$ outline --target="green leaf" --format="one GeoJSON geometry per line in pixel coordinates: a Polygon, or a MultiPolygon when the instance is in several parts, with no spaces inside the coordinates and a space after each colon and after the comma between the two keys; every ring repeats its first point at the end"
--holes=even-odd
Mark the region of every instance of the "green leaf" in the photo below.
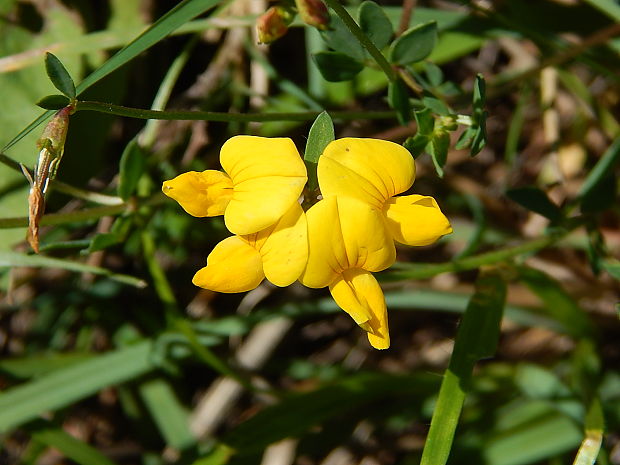
{"type": "Polygon", "coordinates": [[[390,49],[390,61],[395,64],[400,65],[407,65],[421,61],[427,57],[432,51],[437,41],[437,24],[434,20],[430,22],[416,26],[408,30],[394,41],[390,49]]]}
{"type": "Polygon", "coordinates": [[[330,15],[329,29],[320,32],[321,36],[328,46],[337,52],[339,52],[357,61],[363,61],[366,56],[366,52],[364,48],[357,39],[350,31],[339,16],[332,12],[330,15]]]}
{"type": "Polygon", "coordinates": [[[443,177],[444,172],[443,168],[446,162],[450,143],[450,133],[444,130],[436,130],[432,136],[430,144],[427,145],[427,149],[431,156],[437,173],[439,177],[443,177]]]}
{"type": "MultiPolygon", "coordinates": [[[[116,70],[152,46],[165,38],[172,32],[195,17],[216,6],[221,0],[183,0],[154,23],[131,42],[120,50],[81,82],[76,88],[76,94],[79,95],[103,78],[116,70]]],[[[48,111],[37,118],[19,133],[0,150],[5,151],[23,138],[47,119],[52,113],[48,111]]]]}
{"type": "Polygon", "coordinates": [[[88,248],[88,252],[91,253],[102,250],[106,249],[121,242],[123,240],[117,234],[109,232],[111,233],[101,233],[96,235],[92,240],[88,248]]]}
{"type": "Polygon", "coordinates": [[[36,105],[44,109],[49,110],[58,110],[67,106],[70,102],[69,98],[63,95],[55,94],[57,95],[49,95],[39,100],[36,105]]]}
{"type": "Polygon", "coordinates": [[[172,32],[187,22],[219,4],[221,0],[183,0],[160,18],[136,38],[120,50],[108,60],[100,67],[83,80],[77,87],[77,94],[80,94],[104,77],[111,73],[134,58],[147,49],[164,39],[172,32]]]}
{"type": "Polygon", "coordinates": [[[54,54],[47,52],[45,60],[45,65],[47,74],[54,86],[64,95],[70,99],[75,99],[76,95],[76,89],[73,80],[60,60],[54,54]]]}
{"type": "Polygon", "coordinates": [[[26,422],[34,419],[45,412],[56,410],[96,393],[102,388],[127,381],[143,374],[155,368],[150,356],[153,344],[149,341],[144,341],[134,345],[104,354],[99,356],[50,373],[36,380],[28,382],[6,390],[0,393],[0,431],[6,432],[26,422]]]}
{"type": "Polygon", "coordinates": [[[455,149],[459,150],[464,149],[470,147],[471,144],[477,131],[477,128],[469,126],[460,136],[455,145],[455,149]]]}
{"type": "Polygon", "coordinates": [[[137,287],[145,287],[146,283],[141,279],[131,276],[112,272],[104,268],[67,260],[39,255],[29,255],[8,251],[0,251],[0,268],[7,267],[35,267],[56,268],[68,270],[80,273],[91,273],[108,277],[110,279],[137,287]]]}
{"type": "Polygon", "coordinates": [[[399,79],[388,84],[388,101],[390,106],[396,111],[397,117],[401,125],[406,125],[411,119],[411,108],[408,89],[402,80],[399,79]]]}
{"type": "Polygon", "coordinates": [[[414,112],[414,116],[417,124],[417,133],[423,135],[432,135],[434,128],[435,124],[435,120],[431,110],[428,108],[418,111],[414,112]]]}
{"type": "Polygon", "coordinates": [[[536,187],[532,186],[528,186],[526,187],[511,189],[506,192],[507,197],[529,210],[539,214],[547,218],[553,222],[559,221],[562,217],[562,212],[559,207],[552,202],[543,191],[536,187]]]}
{"type": "Polygon", "coordinates": [[[124,200],[128,200],[134,192],[140,178],[143,173],[146,166],[146,157],[142,148],[135,137],[126,146],[121,157],[119,169],[119,173],[118,196],[124,200]]]}
{"type": "Polygon", "coordinates": [[[66,457],[79,464],[84,465],[115,465],[112,461],[96,449],[88,444],[70,435],[61,429],[50,427],[36,428],[31,434],[34,440],[59,451],[66,457]]]}
{"type": "Polygon", "coordinates": [[[442,116],[446,116],[450,114],[450,111],[446,104],[440,100],[436,97],[431,95],[425,95],[422,99],[423,105],[428,108],[434,113],[442,116]]]}
{"type": "Polygon", "coordinates": [[[344,378],[309,392],[293,394],[283,398],[278,404],[266,408],[252,417],[224,436],[223,442],[234,449],[240,454],[251,454],[263,450],[268,445],[284,438],[299,436],[310,428],[338,415],[361,410],[362,419],[367,416],[361,407],[381,399],[387,400],[397,395],[418,396],[432,392],[437,386],[435,379],[418,376],[404,376],[368,373],[344,378]]]}
{"type": "Polygon", "coordinates": [[[335,132],[333,122],[327,111],[323,111],[314,121],[310,129],[304,155],[304,160],[313,163],[317,163],[326,146],[335,139],[335,132]]]}
{"type": "Polygon", "coordinates": [[[559,283],[541,271],[527,267],[518,267],[519,279],[536,295],[540,298],[544,305],[543,311],[547,315],[551,317],[561,324],[566,333],[576,338],[592,337],[594,329],[586,313],[579,306],[571,296],[561,287],[559,283]]]}
{"type": "Polygon", "coordinates": [[[376,46],[380,50],[388,45],[393,34],[392,24],[382,7],[378,6],[374,1],[367,0],[360,5],[358,13],[359,18],[358,22],[362,30],[376,46]]]}
{"type": "Polygon", "coordinates": [[[613,262],[609,261],[607,262],[602,262],[602,267],[613,277],[617,280],[620,280],[620,262],[614,261],[613,262]]]}
{"type": "Polygon", "coordinates": [[[484,78],[480,73],[476,77],[473,88],[473,105],[474,113],[478,113],[483,111],[486,99],[486,86],[484,78]]]}
{"type": "Polygon", "coordinates": [[[197,440],[189,428],[189,415],[185,408],[181,405],[169,383],[162,378],[156,378],[142,383],[139,387],[140,394],[145,404],[167,444],[169,446],[179,450],[183,450],[195,444],[197,440]]]}
{"type": "Polygon", "coordinates": [[[603,441],[603,437],[605,430],[605,421],[602,403],[599,397],[595,396],[591,401],[586,413],[585,424],[585,436],[579,449],[575,459],[572,465],[594,465],[600,451],[603,441]]]}
{"type": "Polygon", "coordinates": [[[412,155],[415,158],[419,157],[424,152],[426,147],[430,141],[430,136],[418,134],[412,137],[408,137],[403,144],[403,145],[412,155]]]}
{"type": "Polygon", "coordinates": [[[424,67],[425,73],[429,82],[432,87],[436,87],[440,86],[443,82],[444,78],[443,72],[440,67],[435,64],[431,62],[425,62],[424,67]]]}
{"type": "Polygon", "coordinates": [[[354,77],[364,68],[364,65],[351,56],[338,52],[327,51],[314,54],[312,57],[325,80],[331,82],[335,82],[351,80],[354,77]]]}
{"type": "Polygon", "coordinates": [[[447,462],[451,448],[456,428],[474,366],[477,360],[492,356],[495,352],[500,331],[500,324],[505,303],[507,286],[501,275],[495,270],[481,271],[476,283],[476,289],[467,307],[458,331],[448,369],[444,375],[432,418],[430,428],[422,456],[421,465],[442,465],[447,462]]]}
{"type": "Polygon", "coordinates": [[[75,352],[73,353],[49,353],[35,354],[23,357],[5,358],[0,362],[0,371],[8,374],[13,377],[26,379],[29,378],[39,377],[50,372],[73,364],[77,362],[81,362],[94,356],[88,353],[75,352]]]}
{"type": "Polygon", "coordinates": [[[549,407],[546,412],[509,430],[497,432],[493,437],[486,439],[483,451],[483,463],[487,465],[527,465],[535,463],[540,463],[545,459],[550,459],[573,449],[579,445],[582,435],[575,421],[562,414],[555,412],[549,407]]]}
{"type": "Polygon", "coordinates": [[[304,159],[308,170],[308,186],[310,190],[316,189],[318,185],[316,172],[318,161],[326,146],[335,139],[335,132],[333,122],[327,111],[323,111],[315,120],[310,129],[304,155],[304,159]]]}
{"type": "Polygon", "coordinates": [[[472,157],[478,154],[486,145],[486,139],[487,141],[486,132],[486,120],[487,112],[483,112],[478,121],[478,126],[475,131],[470,150],[470,154],[472,157]]]}

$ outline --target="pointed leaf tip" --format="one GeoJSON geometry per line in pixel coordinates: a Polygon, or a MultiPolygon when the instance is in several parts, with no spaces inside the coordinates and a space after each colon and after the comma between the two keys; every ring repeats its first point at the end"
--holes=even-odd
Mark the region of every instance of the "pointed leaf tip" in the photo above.
{"type": "Polygon", "coordinates": [[[76,99],[76,90],[74,82],[67,70],[60,60],[54,55],[48,52],[46,55],[45,61],[46,71],[53,85],[64,95],[70,99],[76,99]]]}

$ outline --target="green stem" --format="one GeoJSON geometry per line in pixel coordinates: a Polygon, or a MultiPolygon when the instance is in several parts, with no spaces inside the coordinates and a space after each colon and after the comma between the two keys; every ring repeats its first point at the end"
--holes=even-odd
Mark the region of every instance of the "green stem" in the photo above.
{"type": "Polygon", "coordinates": [[[415,279],[426,279],[445,272],[457,272],[475,269],[485,265],[495,264],[515,257],[521,255],[538,251],[547,247],[553,244],[563,237],[568,231],[561,233],[553,234],[512,247],[476,255],[461,259],[456,261],[436,264],[413,264],[411,267],[403,268],[397,271],[387,272],[380,275],[382,281],[393,281],[415,279]]]}
{"type": "Polygon", "coordinates": [[[16,161],[2,153],[0,153],[0,163],[1,163],[21,173],[22,172],[20,164],[16,161]]]}
{"type": "Polygon", "coordinates": [[[341,4],[338,0],[325,0],[326,2],[342,20],[349,30],[369,53],[386,75],[391,82],[395,82],[398,78],[397,74],[380,51],[375,45],[361,29],[355,21],[341,4]]]}
{"type": "Polygon", "coordinates": [[[123,204],[123,200],[119,197],[98,193],[78,188],[57,180],[52,181],[52,188],[57,191],[71,196],[102,205],[117,206],[123,204]]]}
{"type": "MultiPolygon", "coordinates": [[[[123,204],[99,207],[73,212],[65,213],[47,214],[42,217],[40,223],[41,226],[52,225],[93,220],[106,216],[116,215],[123,212],[128,208],[128,204],[123,204]]],[[[0,229],[17,228],[28,227],[28,217],[15,217],[13,218],[0,218],[0,229]]]]}
{"type": "MultiPolygon", "coordinates": [[[[161,83],[156,95],[151,106],[151,110],[163,110],[166,106],[183,68],[189,59],[193,49],[198,42],[199,35],[195,35],[185,46],[182,51],[175,59],[170,67],[161,83]]],[[[161,123],[156,120],[148,120],[139,139],[140,145],[145,148],[151,148],[155,142],[157,134],[158,127],[161,123]]]]}
{"type": "MultiPolygon", "coordinates": [[[[194,111],[163,111],[133,108],[100,102],[86,101],[79,101],[76,106],[76,111],[95,111],[120,116],[130,117],[140,119],[177,120],[198,120],[224,122],[257,122],[280,121],[312,121],[322,112],[316,111],[284,113],[257,113],[253,114],[194,111]]],[[[345,120],[368,119],[390,119],[394,117],[394,112],[390,111],[364,112],[354,111],[335,111],[330,113],[333,119],[345,120]]]]}
{"type": "Polygon", "coordinates": [[[141,238],[144,258],[146,262],[156,293],[167,311],[167,318],[174,330],[180,331],[187,339],[195,354],[206,364],[222,375],[231,377],[248,389],[253,391],[253,388],[249,382],[236,373],[225,363],[206,347],[199,342],[195,332],[187,320],[182,315],[179,308],[170,283],[163,269],[157,260],[156,255],[156,245],[152,235],[147,231],[142,231],[141,238]]]}
{"type": "MultiPolygon", "coordinates": [[[[155,206],[163,202],[167,199],[162,193],[140,202],[133,201],[114,205],[109,205],[72,212],[64,213],[46,214],[41,218],[40,225],[44,226],[86,221],[98,219],[105,216],[111,216],[134,210],[140,206],[155,206]]],[[[28,226],[28,217],[14,217],[12,218],[0,218],[0,229],[19,228],[28,226]]]]}

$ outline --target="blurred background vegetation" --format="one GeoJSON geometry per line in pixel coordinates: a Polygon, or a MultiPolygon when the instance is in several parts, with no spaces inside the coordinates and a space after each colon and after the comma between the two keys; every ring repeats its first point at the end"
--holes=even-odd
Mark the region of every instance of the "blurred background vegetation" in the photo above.
{"type": "MultiPolygon", "coordinates": [[[[272,4],[262,0],[207,1],[119,0],[3,0],[0,4],[0,205],[0,464],[325,464],[476,464],[499,465],[589,463],[620,464],[620,325],[618,321],[620,250],[617,167],[620,156],[620,5],[612,0],[377,1],[395,32],[371,36],[390,60],[394,76],[375,63],[332,11],[332,30],[320,32],[296,18],[285,37],[268,46],[257,44],[253,23],[272,4]],[[218,169],[219,146],[236,133],[291,137],[302,152],[313,120],[324,109],[333,116],[337,136],[372,137],[403,143],[417,155],[417,178],[412,192],[435,196],[455,231],[431,247],[400,249],[396,266],[378,276],[386,293],[393,344],[388,351],[373,351],[353,321],[336,307],[326,291],[308,290],[297,284],[282,290],[265,283],[245,295],[219,295],[192,286],[191,278],[214,245],[228,234],[221,219],[193,219],[160,193],[161,182],[187,170],[218,169]],[[78,99],[148,109],[213,112],[192,120],[148,121],[111,114],[103,105],[72,115],[64,155],[41,222],[41,255],[33,254],[26,242],[29,185],[18,165],[35,166],[42,125],[23,131],[44,112],[35,103],[56,91],[45,71],[45,52],[57,55],[78,85],[78,99]],[[436,20],[428,56],[409,60],[394,49],[394,36],[436,20]],[[466,125],[438,127],[456,115],[472,116],[480,151],[454,148],[466,125]],[[436,125],[428,146],[416,145],[426,120],[436,125]],[[431,142],[441,132],[451,137],[449,151],[431,142]],[[486,80],[486,102],[476,79],[479,73],[486,80]],[[315,54],[328,58],[322,74],[315,54]],[[325,51],[352,56],[352,63],[325,51]]],[[[358,19],[360,1],[341,2],[358,19]]]]}

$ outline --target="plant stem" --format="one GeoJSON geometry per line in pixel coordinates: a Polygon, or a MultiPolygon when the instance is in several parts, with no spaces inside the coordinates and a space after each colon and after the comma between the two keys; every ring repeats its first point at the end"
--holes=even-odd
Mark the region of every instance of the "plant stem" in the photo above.
{"type": "Polygon", "coordinates": [[[561,233],[553,234],[527,242],[516,246],[480,254],[472,256],[455,261],[436,264],[414,264],[409,267],[394,271],[384,273],[380,275],[381,281],[394,281],[414,279],[426,279],[445,272],[457,272],[475,269],[481,266],[497,263],[510,259],[517,256],[538,251],[552,245],[568,233],[568,231],[561,233]]]}
{"type": "Polygon", "coordinates": [[[380,51],[362,30],[338,0],[326,0],[326,2],[342,20],[349,30],[369,53],[386,75],[391,82],[395,82],[398,78],[397,74],[380,51]]]}
{"type": "MultiPolygon", "coordinates": [[[[224,122],[257,122],[280,121],[313,121],[321,112],[317,111],[284,113],[234,113],[191,111],[163,111],[133,108],[100,102],[86,101],[79,101],[76,106],[76,111],[95,111],[120,116],[130,117],[140,119],[177,120],[198,120],[224,122]]],[[[335,111],[330,113],[333,119],[345,120],[366,119],[390,119],[394,117],[394,112],[390,111],[364,112],[358,111],[335,111]]]]}

